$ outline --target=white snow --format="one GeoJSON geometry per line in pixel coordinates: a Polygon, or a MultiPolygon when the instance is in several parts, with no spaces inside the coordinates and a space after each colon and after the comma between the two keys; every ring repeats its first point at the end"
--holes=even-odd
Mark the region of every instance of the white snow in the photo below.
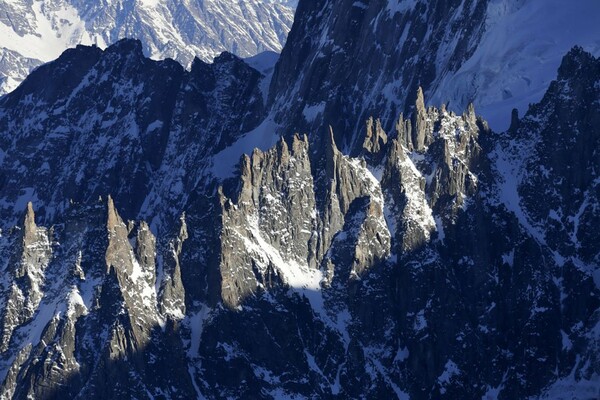
{"type": "Polygon", "coordinates": [[[251,154],[254,149],[258,148],[265,151],[275,145],[280,137],[275,133],[280,126],[274,122],[272,118],[267,118],[255,129],[245,134],[233,144],[220,152],[213,156],[213,162],[212,167],[209,171],[213,176],[221,180],[235,176],[235,168],[243,154],[251,154]]]}
{"type": "MultiPolygon", "coordinates": [[[[404,13],[409,10],[413,9],[417,2],[416,0],[389,0],[387,3],[387,11],[392,15],[398,13],[404,13]]],[[[402,41],[399,42],[402,43],[402,41]]]]}
{"type": "Polygon", "coordinates": [[[332,386],[332,394],[336,395],[340,393],[341,389],[340,378],[340,374],[343,367],[345,366],[346,362],[342,363],[343,364],[338,365],[335,382],[332,386]]]}
{"type": "Polygon", "coordinates": [[[78,306],[82,308],[84,314],[87,314],[88,308],[87,308],[79,290],[77,286],[73,285],[71,290],[68,295],[67,300],[67,314],[71,319],[75,313],[78,306]]]}
{"type": "MultiPolygon", "coordinates": [[[[304,352],[309,368],[321,376],[325,381],[329,382],[329,381],[321,369],[316,362],[314,357],[305,347],[304,352]]],[[[331,384],[332,388],[332,392],[335,390],[331,384]]]]}
{"type": "Polygon", "coordinates": [[[421,173],[414,164],[413,160],[409,157],[407,151],[407,156],[402,160],[398,160],[398,163],[406,173],[402,177],[403,181],[402,183],[404,188],[407,201],[404,211],[404,216],[415,222],[421,229],[427,240],[430,238],[430,233],[437,227],[436,222],[433,216],[433,212],[427,200],[425,192],[420,189],[420,180],[424,178],[421,173]]]}
{"type": "Polygon", "coordinates": [[[417,332],[418,332],[426,328],[428,324],[427,325],[427,321],[425,317],[425,310],[423,309],[417,313],[413,325],[413,329],[417,332]]]}
{"type": "Polygon", "coordinates": [[[320,284],[323,279],[323,274],[321,270],[311,268],[305,263],[301,263],[297,260],[288,257],[284,258],[280,252],[268,243],[262,236],[258,224],[258,218],[256,215],[248,216],[248,224],[252,236],[252,240],[244,239],[246,247],[260,258],[264,269],[269,263],[276,268],[285,284],[300,294],[306,296],[314,310],[320,315],[329,318],[326,313],[324,307],[324,302],[320,284]]]}
{"type": "Polygon", "coordinates": [[[198,359],[199,355],[199,349],[201,341],[201,337],[205,323],[210,317],[211,309],[202,304],[200,310],[187,316],[181,324],[186,325],[190,332],[190,338],[189,342],[184,342],[184,347],[187,347],[187,356],[190,361],[188,364],[188,372],[196,393],[198,400],[204,399],[205,397],[202,393],[194,377],[197,375],[201,367],[201,363],[198,359]]]}
{"type": "Polygon", "coordinates": [[[394,359],[394,362],[402,362],[409,358],[410,352],[406,346],[402,347],[402,349],[399,345],[398,350],[394,359]]]}
{"type": "Polygon", "coordinates": [[[402,391],[394,381],[389,377],[387,369],[381,362],[381,352],[377,349],[372,347],[364,347],[364,353],[367,362],[366,369],[370,373],[372,377],[375,377],[375,373],[380,375],[389,386],[391,387],[395,394],[397,399],[402,400],[409,400],[410,396],[406,392],[402,391]]]}
{"type": "Polygon", "coordinates": [[[325,102],[321,102],[310,106],[306,105],[303,111],[303,115],[306,121],[308,122],[312,122],[321,114],[322,114],[325,108],[325,102]]]}
{"type": "Polygon", "coordinates": [[[514,254],[515,252],[514,247],[510,252],[503,254],[502,257],[503,263],[505,263],[512,267],[514,264],[514,254]]]}
{"type": "MultiPolygon", "coordinates": [[[[132,265],[132,272],[129,277],[134,282],[135,292],[133,295],[137,296],[141,302],[140,306],[144,309],[145,316],[152,318],[162,325],[162,319],[158,314],[156,285],[148,283],[151,279],[153,271],[145,271],[139,263],[133,253],[133,249],[132,248],[130,254],[132,265]]],[[[179,308],[174,309],[166,310],[167,313],[175,318],[180,319],[184,318],[184,316],[179,308]]]]}
{"type": "Polygon", "coordinates": [[[51,320],[57,316],[57,310],[63,309],[55,303],[50,304],[42,302],[38,308],[31,322],[25,325],[23,331],[26,332],[26,337],[21,342],[23,346],[30,344],[37,344],[41,339],[43,331],[51,320]]]}
{"type": "Polygon", "coordinates": [[[449,383],[454,376],[459,375],[461,371],[458,367],[452,360],[448,360],[446,364],[445,365],[443,373],[438,377],[438,383],[442,385],[442,386],[449,383]]]}
{"type": "Polygon", "coordinates": [[[265,51],[254,56],[246,58],[244,58],[244,62],[245,62],[252,67],[264,75],[267,75],[272,72],[279,58],[280,54],[272,51],[265,51]]]}
{"type": "Polygon", "coordinates": [[[584,199],[577,213],[573,216],[568,218],[573,224],[573,231],[570,236],[571,236],[571,240],[575,245],[577,247],[581,246],[578,239],[577,236],[579,232],[580,221],[581,217],[587,208],[590,204],[590,195],[589,191],[584,194],[584,199]]]}
{"type": "Polygon", "coordinates": [[[561,399],[597,399],[600,392],[600,376],[596,373],[592,373],[589,377],[579,376],[583,372],[578,370],[579,368],[586,369],[585,365],[581,366],[582,360],[578,354],[575,365],[570,374],[557,380],[548,387],[542,391],[542,395],[537,398],[550,400],[561,399]]]}
{"type": "Polygon", "coordinates": [[[436,228],[437,233],[438,231],[438,240],[442,242],[443,242],[445,238],[445,233],[442,219],[440,216],[436,216],[434,217],[436,228]]]}
{"type": "Polygon", "coordinates": [[[274,400],[304,400],[307,398],[299,394],[294,393],[290,393],[287,391],[281,388],[270,390],[269,395],[271,395],[274,400]]]}
{"type": "Polygon", "coordinates": [[[498,145],[495,150],[493,156],[495,159],[495,167],[500,181],[499,186],[499,201],[506,206],[509,211],[513,212],[522,227],[540,244],[545,245],[546,243],[544,234],[541,229],[533,225],[528,216],[521,206],[521,199],[518,190],[518,186],[522,179],[521,175],[523,170],[518,162],[508,155],[507,152],[498,145]]]}
{"type": "MultiPolygon", "coordinates": [[[[317,316],[334,331],[338,333],[346,346],[350,344],[350,336],[348,330],[351,320],[351,314],[347,308],[336,309],[333,313],[327,305],[321,285],[325,275],[322,270],[310,267],[305,259],[291,254],[286,254],[274,247],[261,230],[258,212],[246,215],[246,222],[244,231],[235,231],[238,238],[242,241],[245,253],[251,254],[257,268],[262,271],[266,271],[269,267],[273,268],[285,284],[294,292],[306,298],[317,316]]],[[[379,182],[368,169],[365,163],[361,160],[344,156],[344,160],[355,172],[366,185],[365,191],[369,193],[373,202],[383,211],[384,201],[379,182]]],[[[382,213],[378,213],[377,219],[382,228],[382,232],[387,232],[387,226],[382,213]]],[[[277,202],[276,197],[269,194],[264,197],[272,202],[277,202]]],[[[316,210],[312,210],[312,214],[316,216],[316,210]]],[[[307,227],[304,232],[310,232],[307,227]]],[[[340,234],[335,239],[340,240],[340,234]]],[[[285,234],[284,231],[277,234],[285,234]]]]}
{"type": "Polygon", "coordinates": [[[266,105],[268,98],[268,93],[274,70],[275,65],[279,58],[280,54],[270,51],[266,51],[252,57],[243,59],[245,62],[264,75],[259,84],[260,91],[263,98],[263,104],[266,105]]]}
{"type": "Polygon", "coordinates": [[[503,385],[499,385],[498,387],[492,387],[488,386],[487,388],[487,392],[482,396],[481,400],[497,400],[503,388],[503,385]]]}
{"type": "Polygon", "coordinates": [[[568,351],[572,349],[573,345],[572,341],[570,339],[568,334],[563,330],[561,330],[561,333],[563,350],[568,351]]]}
{"type": "Polygon", "coordinates": [[[147,133],[149,133],[159,130],[164,126],[163,121],[157,120],[148,125],[148,126],[146,130],[147,133]]]}
{"type": "Polygon", "coordinates": [[[33,1],[32,6],[33,15],[23,15],[36,26],[36,31],[20,36],[10,26],[0,23],[0,46],[21,54],[26,57],[48,62],[58,57],[64,50],[77,44],[93,44],[85,30],[85,25],[80,19],[77,11],[66,2],[52,15],[46,15],[42,10],[43,1],[33,1]],[[58,21],[59,26],[55,26],[58,21]]]}
{"type": "Polygon", "coordinates": [[[488,4],[486,30],[476,51],[455,73],[445,76],[431,96],[431,102],[438,104],[450,101],[450,108],[460,112],[467,107],[468,102],[473,101],[478,111],[489,123],[493,130],[502,131],[509,127],[512,108],[517,108],[522,116],[530,103],[538,102],[555,77],[562,58],[575,44],[596,55],[600,55],[600,3],[596,0],[581,0],[569,2],[561,0],[525,0],[521,1],[503,0],[493,0],[488,4]]]}
{"type": "MultiPolygon", "coordinates": [[[[183,2],[172,0],[139,0],[126,7],[122,5],[70,0],[43,1],[10,0],[9,7],[4,8],[6,19],[12,23],[0,23],[0,47],[15,52],[39,65],[57,58],[65,50],[79,44],[95,44],[102,49],[124,37],[140,39],[148,55],[154,59],[174,58],[188,68],[195,56],[209,62],[223,51],[232,51],[243,57],[252,56],[264,51],[280,52],[293,22],[294,8],[293,2],[274,2],[269,0],[234,2],[227,0],[213,0],[205,2],[183,2]],[[22,35],[12,25],[23,27],[26,33],[22,35]]],[[[7,92],[24,79],[28,68],[24,60],[0,70],[0,76],[6,76],[0,87],[0,95],[7,92]]]]}

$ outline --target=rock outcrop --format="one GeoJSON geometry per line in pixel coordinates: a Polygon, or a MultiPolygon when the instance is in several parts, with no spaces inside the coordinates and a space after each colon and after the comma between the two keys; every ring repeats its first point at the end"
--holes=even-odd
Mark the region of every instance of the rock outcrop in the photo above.
{"type": "Polygon", "coordinates": [[[184,3],[173,1],[154,3],[139,2],[125,6],[117,1],[106,1],[102,3],[83,2],[76,0],[60,0],[41,6],[26,0],[14,0],[2,3],[0,21],[4,33],[0,41],[0,96],[15,89],[33,69],[59,56],[61,52],[77,44],[96,45],[103,48],[123,38],[136,38],[142,42],[145,54],[155,59],[173,58],[189,69],[195,57],[209,63],[223,51],[233,52],[240,57],[262,56],[266,53],[280,52],[292,24],[296,1],[284,2],[265,0],[232,4],[222,0],[198,3],[184,3]]]}
{"type": "Polygon", "coordinates": [[[52,255],[52,231],[42,227],[38,228],[35,222],[35,215],[32,204],[30,201],[27,205],[27,210],[22,227],[19,233],[16,245],[16,251],[9,260],[6,272],[9,277],[7,293],[3,300],[5,305],[3,308],[1,317],[2,337],[0,344],[0,351],[5,352],[8,348],[15,328],[30,320],[36,311],[44,295],[45,277],[45,271],[52,255]]]}
{"type": "Polygon", "coordinates": [[[383,217],[383,198],[379,184],[361,161],[351,159],[341,154],[336,146],[332,134],[327,152],[325,178],[328,183],[326,200],[317,206],[315,199],[315,188],[309,155],[309,146],[307,137],[294,136],[290,147],[283,138],[275,148],[264,153],[256,149],[251,156],[244,156],[241,162],[241,185],[235,200],[229,199],[220,193],[222,209],[221,259],[222,295],[225,303],[233,307],[239,306],[247,295],[256,293],[258,288],[266,289],[280,283],[293,287],[318,291],[321,280],[321,266],[330,250],[335,237],[342,229],[353,205],[358,199],[366,199],[364,215],[357,227],[356,245],[351,268],[351,275],[358,277],[366,270],[384,259],[389,252],[389,233],[383,217]]]}

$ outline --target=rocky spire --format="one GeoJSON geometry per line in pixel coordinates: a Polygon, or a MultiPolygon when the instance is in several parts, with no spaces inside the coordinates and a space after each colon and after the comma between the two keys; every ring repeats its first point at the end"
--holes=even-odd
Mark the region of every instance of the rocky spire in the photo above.
{"type": "Polygon", "coordinates": [[[184,318],[186,310],[185,301],[185,290],[181,276],[181,271],[180,258],[184,242],[188,239],[188,231],[185,216],[184,212],[179,219],[181,224],[178,237],[169,243],[169,250],[165,262],[164,271],[165,277],[161,287],[159,307],[162,314],[173,319],[180,319],[184,318]]]}
{"type": "Polygon", "coordinates": [[[374,120],[371,116],[366,122],[366,133],[365,138],[363,144],[363,149],[372,154],[379,154],[388,141],[388,137],[381,125],[381,121],[378,119],[374,120]]]}
{"type": "Polygon", "coordinates": [[[413,117],[415,122],[414,124],[415,128],[413,135],[413,141],[416,151],[421,151],[425,148],[427,137],[427,132],[428,126],[426,118],[427,112],[425,105],[423,91],[420,86],[417,91],[414,113],[413,117]]]}
{"type": "Polygon", "coordinates": [[[519,118],[519,113],[517,108],[514,108],[511,113],[511,121],[509,129],[510,132],[516,132],[519,126],[520,121],[519,118]]]}
{"type": "Polygon", "coordinates": [[[107,230],[112,233],[119,225],[123,223],[115,207],[114,202],[111,195],[108,195],[107,202],[107,230]]]}
{"type": "Polygon", "coordinates": [[[396,124],[396,131],[397,137],[401,144],[402,144],[410,151],[414,150],[412,139],[412,127],[410,119],[404,119],[403,113],[401,113],[396,124]]]}
{"type": "Polygon", "coordinates": [[[52,251],[49,230],[45,228],[39,228],[35,223],[35,215],[32,203],[29,201],[23,222],[22,237],[17,256],[17,262],[13,269],[8,271],[10,279],[9,292],[4,311],[0,321],[1,336],[0,345],[0,352],[5,351],[8,347],[14,330],[19,326],[28,321],[34,314],[44,295],[45,272],[52,256],[52,251]]]}
{"type": "Polygon", "coordinates": [[[116,208],[112,197],[108,195],[106,227],[108,234],[108,243],[105,253],[106,271],[105,282],[111,280],[110,276],[115,276],[118,288],[122,295],[131,323],[131,334],[136,337],[139,345],[146,343],[149,339],[149,332],[159,320],[155,284],[155,260],[151,259],[155,257],[155,240],[146,223],[142,222],[138,228],[137,253],[133,248],[129,238],[130,231],[120,216],[116,208]],[[136,257],[136,253],[141,258],[136,257]]]}
{"type": "Polygon", "coordinates": [[[32,202],[28,202],[27,207],[26,213],[24,221],[24,240],[26,244],[29,244],[36,240],[37,232],[37,227],[35,223],[35,215],[33,207],[32,202]]]}
{"type": "Polygon", "coordinates": [[[325,142],[326,150],[325,148],[326,166],[326,172],[328,177],[333,177],[336,167],[336,161],[339,151],[335,142],[335,137],[334,132],[332,126],[329,126],[328,131],[325,142]]]}

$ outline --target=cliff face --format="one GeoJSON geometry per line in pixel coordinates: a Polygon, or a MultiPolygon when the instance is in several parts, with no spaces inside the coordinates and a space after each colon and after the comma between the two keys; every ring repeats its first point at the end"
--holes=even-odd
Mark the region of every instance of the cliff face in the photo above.
{"type": "Polygon", "coordinates": [[[52,229],[37,227],[31,204],[21,225],[1,237],[6,279],[2,280],[3,372],[2,397],[65,397],[120,398],[162,394],[168,397],[274,397],[282,395],[359,398],[366,390],[379,396],[420,398],[492,395],[509,398],[564,392],[566,386],[574,396],[596,390],[592,377],[598,371],[596,326],[600,292],[596,282],[598,253],[591,229],[580,229],[596,222],[595,150],[576,157],[585,172],[571,175],[562,158],[572,156],[580,142],[597,148],[594,99],[598,99],[599,61],[577,48],[565,57],[558,78],[543,99],[505,133],[493,133],[471,107],[461,116],[442,108],[427,107],[421,90],[417,92],[414,114],[399,117],[393,131],[385,131],[375,118],[365,122],[360,158],[342,155],[331,130],[324,148],[314,152],[306,135],[280,140],[273,148],[242,157],[238,176],[218,189],[203,185],[206,195],[190,196],[183,216],[173,212],[152,219],[154,225],[123,220],[112,197],[93,204],[69,204],[52,229]],[[560,196],[561,181],[540,201],[533,195],[551,186],[543,180],[561,176],[573,196],[560,196]]]}
{"type": "MultiPolygon", "coordinates": [[[[35,226],[31,207],[25,219],[22,260],[16,268],[28,266],[27,282],[41,281],[14,295],[22,278],[17,269],[3,311],[4,342],[3,361],[5,365],[1,397],[6,398],[69,398],[79,396],[106,397],[132,397],[147,393],[146,386],[173,386],[191,396],[193,389],[185,367],[183,352],[171,336],[185,313],[183,302],[184,293],[178,269],[169,267],[170,259],[177,258],[177,251],[158,253],[155,240],[146,223],[123,222],[110,196],[107,201],[88,207],[72,206],[62,225],[48,234],[46,230],[35,226]],[[16,319],[13,304],[16,298],[24,302],[16,319]],[[172,365],[168,370],[155,367],[159,359],[172,365]],[[52,253],[48,243],[50,237],[57,253],[52,253]],[[170,375],[179,370],[177,376],[170,375]]],[[[181,234],[172,240],[174,251],[184,239],[181,234]]],[[[181,231],[185,232],[184,220],[181,231]]]]}
{"type": "Polygon", "coordinates": [[[543,4],[532,0],[455,0],[447,1],[394,0],[344,1],[319,0],[299,2],[294,24],[274,74],[269,97],[276,120],[280,122],[284,133],[291,134],[296,131],[319,132],[311,140],[325,137],[329,125],[333,126],[339,147],[348,153],[357,154],[361,146],[363,122],[371,116],[379,117],[385,130],[391,131],[400,112],[412,112],[418,87],[422,87],[429,99],[439,105],[446,102],[449,110],[460,113],[472,102],[491,124],[494,129],[504,130],[509,126],[511,108],[518,108],[521,113],[526,112],[529,104],[538,102],[552,80],[564,54],[573,46],[578,45],[600,57],[597,39],[600,32],[593,16],[600,12],[600,5],[591,1],[584,1],[576,5],[555,1],[543,4]]]}
{"type": "Polygon", "coordinates": [[[390,237],[383,215],[383,197],[379,183],[373,176],[364,163],[344,156],[337,149],[332,134],[327,155],[324,179],[329,183],[324,201],[319,204],[315,201],[315,187],[310,164],[308,139],[294,136],[291,147],[283,140],[273,149],[265,153],[255,150],[251,157],[243,158],[241,168],[241,186],[235,203],[221,194],[223,225],[220,272],[222,276],[222,293],[225,303],[234,307],[240,304],[244,298],[260,289],[266,289],[278,282],[297,289],[320,292],[322,284],[330,284],[337,270],[331,260],[337,244],[351,241],[352,263],[344,279],[358,279],[366,270],[380,262],[389,254],[390,237]],[[350,231],[343,230],[347,221],[353,222],[350,231]]]}
{"type": "Polygon", "coordinates": [[[17,219],[12,205],[19,203],[21,197],[39,199],[44,208],[42,218],[50,218],[63,212],[70,202],[90,202],[111,192],[128,216],[176,202],[179,209],[199,183],[210,156],[234,142],[241,134],[257,126],[266,113],[260,85],[264,76],[233,55],[224,53],[211,65],[197,59],[189,73],[172,60],[155,62],[144,57],[140,42],[124,39],[104,51],[94,47],[80,46],[64,53],[59,60],[39,68],[16,91],[1,99],[0,129],[5,133],[0,139],[2,150],[0,180],[2,203],[0,212],[9,224],[14,224],[17,219]]]}
{"type": "Polygon", "coordinates": [[[296,16],[296,29],[292,29],[275,72],[271,86],[270,99],[283,126],[297,130],[320,131],[324,137],[327,125],[332,124],[341,148],[354,153],[360,148],[362,137],[359,133],[364,120],[373,115],[380,117],[386,130],[391,129],[399,113],[409,111],[414,102],[418,87],[433,88],[437,79],[458,69],[475,50],[485,27],[487,1],[464,1],[403,2],[372,1],[323,1],[300,2],[296,16]],[[342,113],[348,118],[334,118],[342,113]]]}
{"type": "Polygon", "coordinates": [[[2,341],[1,345],[2,351],[6,351],[15,328],[29,320],[38,308],[43,296],[42,288],[45,282],[45,270],[52,255],[52,249],[50,241],[51,232],[44,228],[38,228],[35,222],[35,216],[32,205],[28,202],[27,211],[20,234],[15,239],[13,243],[19,250],[9,263],[13,267],[6,271],[10,278],[5,281],[6,289],[4,312],[2,318],[2,341]]]}

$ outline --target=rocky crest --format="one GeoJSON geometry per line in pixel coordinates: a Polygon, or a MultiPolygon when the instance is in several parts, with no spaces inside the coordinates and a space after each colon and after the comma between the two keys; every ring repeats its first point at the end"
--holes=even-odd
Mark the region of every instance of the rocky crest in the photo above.
{"type": "Polygon", "coordinates": [[[225,50],[243,57],[251,57],[264,52],[280,52],[293,21],[295,1],[283,2],[267,0],[231,2],[214,0],[200,2],[152,1],[127,2],[112,0],[97,2],[74,0],[57,0],[50,3],[22,0],[0,1],[0,29],[2,33],[0,40],[0,96],[15,89],[33,69],[56,58],[65,50],[79,44],[94,45],[104,48],[124,38],[140,39],[146,54],[154,59],[173,58],[189,69],[196,57],[208,63],[225,50]]]}
{"type": "Polygon", "coordinates": [[[10,275],[8,294],[4,299],[5,304],[2,315],[2,340],[0,348],[3,352],[7,350],[15,328],[30,320],[37,309],[43,297],[42,287],[45,281],[45,270],[52,255],[52,231],[44,228],[38,228],[35,222],[35,215],[30,201],[27,206],[27,211],[17,243],[18,250],[14,257],[9,261],[10,275]]]}
{"type": "MultiPolygon", "coordinates": [[[[156,370],[157,360],[184,359],[184,353],[162,342],[161,336],[166,340],[184,314],[183,291],[178,269],[158,266],[156,260],[176,259],[185,233],[185,223],[183,219],[180,236],[172,242],[174,253],[157,256],[156,241],[145,222],[125,224],[116,209],[110,196],[107,203],[84,209],[74,206],[63,228],[55,234],[61,243],[58,257],[47,251],[45,257],[36,256],[38,263],[44,262],[47,278],[36,286],[36,295],[28,295],[25,300],[34,307],[28,315],[21,311],[19,320],[11,319],[10,300],[4,312],[4,333],[10,327],[17,333],[7,337],[5,355],[12,354],[11,348],[19,351],[14,356],[3,359],[9,364],[0,393],[2,398],[18,398],[32,396],[39,398],[74,397],[80,395],[113,397],[124,396],[128,397],[146,393],[145,386],[163,382],[165,392],[171,390],[167,383],[177,386],[177,391],[192,390],[190,381],[165,375],[156,370]],[[19,344],[21,340],[31,341],[29,346],[21,348],[19,344]],[[101,233],[103,227],[108,236],[106,240],[101,233]],[[110,379],[112,386],[105,386],[106,379],[110,379]],[[162,354],[161,346],[167,348],[162,354]]],[[[24,223],[26,247],[25,257],[31,257],[31,249],[42,248],[47,242],[44,228],[37,228],[32,219],[31,205],[24,223]]],[[[31,271],[35,266],[28,264],[31,271]]]]}
{"type": "Polygon", "coordinates": [[[460,0],[423,1],[419,0],[319,0],[299,2],[295,22],[274,73],[269,96],[275,118],[282,127],[282,133],[291,135],[294,131],[319,132],[314,139],[326,137],[329,124],[333,126],[338,144],[345,152],[355,155],[361,151],[363,122],[371,116],[378,116],[385,131],[392,131],[399,113],[411,114],[418,86],[437,104],[447,102],[449,111],[461,112],[472,102],[486,118],[493,119],[495,129],[504,130],[509,125],[511,108],[526,112],[529,103],[536,103],[553,79],[562,57],[573,46],[579,44],[596,56],[600,55],[597,39],[600,31],[592,15],[599,15],[599,4],[582,3],[575,6],[557,2],[550,8],[533,0],[516,1],[460,0]],[[557,45],[553,47],[545,46],[549,39],[557,45]],[[571,14],[572,19],[560,17],[571,14]]]}
{"type": "Polygon", "coordinates": [[[234,142],[242,133],[257,126],[265,115],[264,102],[260,88],[264,76],[233,55],[225,53],[209,65],[197,59],[189,73],[172,60],[155,62],[144,57],[140,41],[124,40],[103,51],[96,47],[81,46],[65,52],[57,62],[40,67],[15,91],[0,101],[0,130],[14,133],[0,138],[2,149],[0,180],[3,201],[0,213],[12,223],[17,221],[11,206],[33,186],[44,209],[39,210],[47,220],[66,209],[69,201],[89,202],[106,195],[106,188],[115,187],[113,195],[127,215],[136,215],[142,206],[149,209],[166,205],[161,198],[165,196],[172,202],[193,191],[204,171],[201,167],[193,169],[189,166],[199,160],[205,165],[209,163],[208,157],[234,142]],[[33,182],[29,173],[24,171],[35,171],[35,176],[42,177],[41,184],[33,182]],[[95,185],[82,185],[94,176],[100,177],[95,185]],[[33,145],[43,142],[44,146],[33,145]]]}

